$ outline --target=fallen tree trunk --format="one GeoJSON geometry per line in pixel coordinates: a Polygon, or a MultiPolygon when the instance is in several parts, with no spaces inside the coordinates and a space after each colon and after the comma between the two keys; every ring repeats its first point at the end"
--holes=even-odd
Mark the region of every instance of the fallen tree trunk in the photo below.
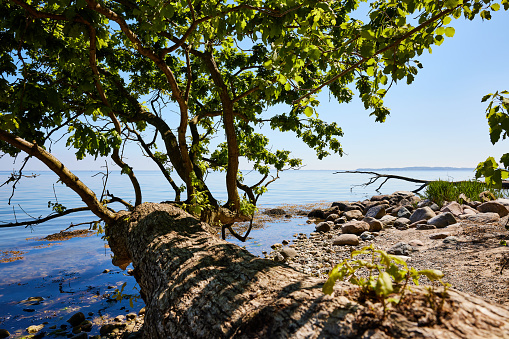
{"type": "Polygon", "coordinates": [[[429,304],[430,294],[424,288],[414,287],[401,304],[383,317],[381,304],[362,296],[357,288],[347,283],[336,284],[334,296],[324,295],[321,290],[324,281],[298,272],[288,266],[256,257],[238,246],[219,239],[210,227],[173,205],[147,203],[136,207],[132,213],[125,212],[113,223],[107,227],[107,234],[116,265],[125,268],[131,260],[146,306],[144,338],[365,338],[369,337],[382,338],[394,337],[401,338],[509,338],[509,310],[489,303],[481,299],[455,291],[449,292],[441,311],[429,304]]]}

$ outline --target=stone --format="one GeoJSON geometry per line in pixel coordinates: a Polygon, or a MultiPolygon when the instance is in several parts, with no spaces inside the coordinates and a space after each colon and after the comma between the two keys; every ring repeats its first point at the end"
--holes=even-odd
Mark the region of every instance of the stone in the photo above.
{"type": "Polygon", "coordinates": [[[10,336],[10,334],[8,330],[4,329],[0,329],[0,339],[6,338],[10,336]]]}
{"type": "Polygon", "coordinates": [[[113,332],[113,331],[116,327],[115,325],[111,324],[104,324],[106,325],[101,326],[100,330],[100,334],[101,336],[105,336],[113,332]]]}
{"type": "Polygon", "coordinates": [[[471,203],[471,199],[470,199],[463,193],[461,193],[458,197],[458,201],[459,203],[463,203],[470,204],[471,203]]]}
{"type": "Polygon", "coordinates": [[[339,215],[335,213],[331,213],[333,214],[328,215],[326,219],[326,221],[333,221],[339,218],[339,215]]]}
{"type": "Polygon", "coordinates": [[[449,233],[445,232],[441,232],[443,233],[435,233],[430,235],[429,238],[434,240],[439,239],[444,239],[449,236],[449,233]]]}
{"type": "Polygon", "coordinates": [[[433,225],[437,227],[438,228],[444,228],[457,222],[454,216],[451,212],[446,212],[429,219],[427,222],[428,225],[433,225]]]}
{"type": "Polygon", "coordinates": [[[439,211],[440,209],[440,208],[436,203],[432,203],[429,207],[435,212],[439,211]]]}
{"type": "Polygon", "coordinates": [[[360,234],[366,231],[369,231],[370,226],[369,225],[369,224],[363,221],[351,221],[341,226],[342,233],[347,234],[360,234]]]}
{"type": "Polygon", "coordinates": [[[424,224],[419,224],[416,226],[416,230],[427,230],[436,229],[436,226],[432,225],[424,224]]]}
{"type": "Polygon", "coordinates": [[[329,222],[321,222],[318,224],[317,224],[315,228],[317,232],[328,232],[333,228],[334,224],[332,221],[327,221],[329,222]]]}
{"type": "Polygon", "coordinates": [[[91,321],[87,320],[84,320],[80,325],[81,330],[85,332],[90,332],[92,330],[93,324],[91,321]]]}
{"type": "Polygon", "coordinates": [[[366,213],[365,216],[367,217],[371,217],[376,219],[380,219],[382,217],[386,214],[385,206],[383,205],[372,206],[366,213]]]}
{"type": "Polygon", "coordinates": [[[66,321],[73,327],[77,326],[82,323],[85,319],[85,315],[82,312],[78,312],[73,315],[66,321]]]}
{"type": "Polygon", "coordinates": [[[388,200],[390,198],[389,195],[374,195],[376,196],[372,196],[370,200],[373,201],[377,201],[388,200]]]}
{"type": "Polygon", "coordinates": [[[117,315],[114,319],[114,321],[119,322],[124,322],[125,320],[125,316],[123,315],[117,315]]]}
{"type": "Polygon", "coordinates": [[[287,248],[283,248],[280,253],[285,258],[283,259],[293,258],[297,256],[297,252],[294,248],[286,247],[287,248]]]}
{"type": "Polygon", "coordinates": [[[463,209],[463,213],[466,214],[477,214],[480,212],[475,209],[469,206],[464,206],[463,209]]]}
{"type": "Polygon", "coordinates": [[[284,256],[279,252],[275,253],[275,254],[273,258],[273,261],[278,262],[284,262],[285,260],[284,256]]]}
{"type": "Polygon", "coordinates": [[[411,216],[411,212],[406,208],[402,206],[397,211],[396,216],[399,218],[409,218],[411,216]]]}
{"type": "Polygon", "coordinates": [[[390,215],[384,215],[380,220],[381,223],[382,221],[383,226],[386,227],[394,224],[395,220],[398,218],[390,215]]]}
{"type": "Polygon", "coordinates": [[[333,245],[341,245],[339,246],[346,245],[352,245],[354,246],[359,245],[359,238],[354,234],[342,234],[332,240],[333,245]]]}
{"type": "Polygon", "coordinates": [[[498,202],[494,201],[490,201],[482,204],[477,207],[477,210],[482,213],[491,212],[498,213],[500,217],[503,217],[509,214],[509,212],[507,208],[502,204],[498,202]]]}
{"type": "Polygon", "coordinates": [[[127,313],[126,317],[128,320],[132,320],[136,319],[137,316],[136,313],[132,312],[128,314],[127,313]]]}
{"type": "Polygon", "coordinates": [[[280,208],[275,208],[267,210],[266,210],[262,213],[271,216],[282,216],[286,214],[286,211],[280,208]]]}
{"type": "Polygon", "coordinates": [[[338,202],[334,202],[332,203],[332,207],[336,207],[336,206],[340,209],[338,210],[344,211],[351,205],[350,202],[342,201],[338,202]]]}
{"type": "Polygon", "coordinates": [[[410,225],[410,219],[404,218],[397,218],[394,222],[394,227],[399,228],[406,226],[408,226],[409,223],[410,225]]]}
{"type": "Polygon", "coordinates": [[[82,332],[76,335],[71,337],[71,339],[88,339],[88,334],[86,332],[82,332]]]}
{"type": "Polygon", "coordinates": [[[463,214],[463,209],[460,204],[454,201],[449,203],[441,209],[439,210],[442,212],[448,212],[452,213],[456,217],[462,214],[463,214]]]}
{"type": "Polygon", "coordinates": [[[276,244],[271,245],[271,247],[274,251],[275,250],[279,248],[281,248],[284,246],[280,243],[276,243],[276,244]]]}
{"type": "Polygon", "coordinates": [[[360,210],[354,209],[355,210],[351,210],[344,213],[344,215],[347,219],[349,221],[355,219],[359,219],[363,217],[362,213],[360,210]]]}
{"type": "Polygon", "coordinates": [[[417,208],[421,208],[424,207],[429,206],[433,203],[432,201],[428,199],[423,199],[425,200],[421,200],[417,205],[417,208]]]}
{"type": "Polygon", "coordinates": [[[432,218],[432,217],[436,216],[436,214],[430,207],[426,206],[426,207],[419,208],[415,210],[409,218],[411,223],[421,220],[427,220],[432,218]]]}
{"type": "Polygon", "coordinates": [[[29,334],[33,334],[39,332],[43,327],[44,329],[44,325],[40,324],[42,325],[32,325],[27,328],[26,329],[26,330],[29,334]]]}
{"type": "Polygon", "coordinates": [[[484,203],[489,201],[496,200],[495,196],[489,191],[484,191],[479,194],[479,200],[484,203]]]}
{"type": "Polygon", "coordinates": [[[367,232],[363,232],[359,237],[361,240],[366,241],[373,240],[375,239],[374,235],[369,232],[365,231],[367,232]]]}
{"type": "Polygon", "coordinates": [[[415,250],[412,246],[406,243],[402,242],[399,242],[393,246],[388,250],[387,249],[387,253],[397,255],[402,255],[407,256],[409,255],[409,251],[411,251],[415,250]]]}
{"type": "Polygon", "coordinates": [[[102,273],[108,273],[112,270],[108,269],[105,269],[105,271],[104,269],[102,273]]]}
{"type": "Polygon", "coordinates": [[[479,213],[475,215],[469,215],[465,216],[465,220],[467,220],[479,223],[485,223],[496,222],[500,220],[500,217],[498,213],[490,212],[486,212],[488,213],[479,213]]]}
{"type": "Polygon", "coordinates": [[[341,217],[340,217],[334,220],[334,224],[343,224],[347,222],[349,220],[345,219],[347,218],[343,216],[341,217]]]}
{"type": "Polygon", "coordinates": [[[313,210],[309,212],[307,216],[310,218],[314,218],[325,219],[325,211],[324,213],[323,209],[313,209],[313,210]]]}
{"type": "Polygon", "coordinates": [[[499,198],[495,200],[497,202],[505,206],[509,207],[509,199],[501,198],[499,198]]]}
{"type": "Polygon", "coordinates": [[[443,241],[445,243],[459,242],[458,241],[460,240],[455,236],[450,236],[446,237],[443,241]]]}
{"type": "Polygon", "coordinates": [[[283,240],[282,243],[283,247],[284,246],[289,244],[289,241],[287,240],[283,240]]]}
{"type": "Polygon", "coordinates": [[[424,244],[421,240],[415,239],[410,241],[409,240],[408,244],[413,247],[424,246],[424,244]]]}
{"type": "Polygon", "coordinates": [[[377,232],[382,230],[383,229],[383,225],[381,221],[378,220],[371,217],[366,217],[361,221],[367,222],[369,225],[369,231],[372,232],[377,232]]]}

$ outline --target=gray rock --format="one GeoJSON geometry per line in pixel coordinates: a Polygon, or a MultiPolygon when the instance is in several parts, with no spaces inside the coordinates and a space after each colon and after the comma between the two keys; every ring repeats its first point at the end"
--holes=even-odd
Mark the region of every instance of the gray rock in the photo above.
{"type": "Polygon", "coordinates": [[[280,252],[284,259],[293,258],[296,256],[297,256],[297,252],[294,248],[288,247],[284,248],[280,252]]]}
{"type": "Polygon", "coordinates": [[[469,215],[465,216],[465,220],[474,221],[472,222],[482,223],[497,222],[500,218],[499,213],[489,212],[487,213],[481,213],[474,215],[469,215]]]}
{"type": "Polygon", "coordinates": [[[424,244],[421,240],[415,239],[410,241],[409,240],[408,244],[413,247],[415,248],[416,247],[424,246],[424,244]]]}
{"type": "Polygon", "coordinates": [[[410,225],[410,219],[404,218],[397,218],[394,222],[394,227],[399,228],[406,226],[408,226],[409,223],[410,225]]]}
{"type": "Polygon", "coordinates": [[[377,232],[383,229],[383,223],[380,221],[371,217],[365,217],[363,220],[363,221],[368,223],[369,225],[369,231],[372,232],[377,232]]]}
{"type": "Polygon", "coordinates": [[[463,214],[463,209],[460,204],[454,201],[455,202],[451,202],[445,206],[439,211],[444,212],[448,212],[452,213],[456,217],[462,214],[463,214]]]}
{"type": "Polygon", "coordinates": [[[440,208],[436,203],[432,203],[429,207],[435,212],[439,211],[440,209],[440,208]]]}
{"type": "Polygon", "coordinates": [[[329,232],[332,228],[334,224],[330,221],[326,222],[321,222],[318,224],[317,224],[315,228],[317,232],[329,232]]]}
{"type": "Polygon", "coordinates": [[[436,216],[436,214],[430,207],[426,206],[427,207],[417,208],[409,218],[411,222],[412,223],[416,222],[420,220],[426,220],[430,219],[435,216],[436,216]]]}
{"type": "Polygon", "coordinates": [[[470,199],[463,193],[461,193],[458,197],[458,201],[459,203],[463,203],[470,204],[471,203],[471,199],[470,199]]]}
{"type": "Polygon", "coordinates": [[[85,315],[82,312],[78,312],[73,315],[66,321],[73,327],[77,326],[82,323],[85,319],[85,315]]]}
{"type": "Polygon", "coordinates": [[[457,222],[454,216],[451,212],[446,212],[441,214],[440,214],[428,220],[427,223],[429,225],[433,225],[437,227],[438,228],[444,228],[448,226],[457,222]]]}
{"type": "Polygon", "coordinates": [[[351,210],[344,213],[344,215],[347,219],[349,221],[355,219],[359,219],[363,217],[362,212],[359,210],[353,209],[355,210],[351,210]]]}
{"type": "Polygon", "coordinates": [[[448,237],[449,235],[449,233],[445,232],[441,232],[443,233],[435,233],[430,235],[429,238],[434,240],[437,239],[444,239],[448,237]]]}
{"type": "Polygon", "coordinates": [[[404,207],[400,207],[397,211],[396,216],[399,218],[409,218],[411,216],[411,212],[406,208],[404,207]]]}
{"type": "Polygon", "coordinates": [[[345,219],[347,218],[343,216],[341,217],[340,217],[334,220],[334,224],[343,224],[347,222],[349,220],[345,219]]]}
{"type": "Polygon", "coordinates": [[[273,261],[278,262],[284,262],[285,260],[284,256],[281,253],[277,252],[274,254],[273,261]]]}
{"type": "Polygon", "coordinates": [[[369,231],[370,226],[369,225],[369,224],[363,221],[351,221],[341,226],[342,233],[347,234],[360,234],[366,231],[369,231]]]}
{"type": "Polygon", "coordinates": [[[386,214],[385,206],[383,205],[378,205],[372,207],[367,211],[365,216],[367,217],[371,217],[376,219],[380,219],[382,217],[386,214]]]}
{"type": "Polygon", "coordinates": [[[421,200],[417,205],[417,208],[421,208],[424,207],[429,206],[433,203],[432,201],[428,199],[423,199],[425,200],[421,200]]]}
{"type": "Polygon", "coordinates": [[[333,239],[333,245],[352,245],[354,246],[359,245],[359,239],[356,235],[352,234],[342,234],[333,239]]]}
{"type": "Polygon", "coordinates": [[[498,213],[499,217],[503,217],[509,214],[509,212],[507,208],[502,204],[498,202],[494,201],[490,201],[482,204],[477,207],[477,210],[482,213],[491,212],[498,213]]]}
{"type": "Polygon", "coordinates": [[[380,220],[381,223],[382,221],[383,226],[386,227],[394,224],[395,220],[397,220],[397,218],[393,216],[389,215],[384,215],[380,220]]]}
{"type": "Polygon", "coordinates": [[[8,330],[4,329],[0,329],[0,339],[6,338],[10,336],[10,334],[8,330]]]}
{"type": "Polygon", "coordinates": [[[408,244],[403,242],[399,242],[390,248],[387,252],[387,253],[397,255],[401,255],[408,256],[410,251],[414,251],[415,250],[412,246],[408,244]]]}
{"type": "Polygon", "coordinates": [[[328,215],[326,219],[326,221],[333,221],[339,218],[339,215],[335,213],[331,213],[333,214],[328,215]]]}
{"type": "Polygon", "coordinates": [[[358,237],[362,240],[366,241],[373,240],[375,239],[374,235],[369,232],[365,231],[367,232],[364,232],[358,237]]]}
{"type": "Polygon", "coordinates": [[[427,230],[436,229],[436,226],[432,225],[424,224],[419,224],[416,226],[416,230],[427,230]]]}
{"type": "Polygon", "coordinates": [[[460,240],[455,236],[450,236],[446,237],[443,241],[445,243],[450,243],[457,242],[460,240]]]}

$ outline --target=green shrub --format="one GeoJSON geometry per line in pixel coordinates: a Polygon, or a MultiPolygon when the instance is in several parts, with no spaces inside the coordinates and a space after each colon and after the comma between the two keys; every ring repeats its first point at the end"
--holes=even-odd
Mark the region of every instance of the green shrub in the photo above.
{"type": "Polygon", "coordinates": [[[457,201],[461,203],[463,201],[458,201],[460,193],[462,193],[469,199],[473,201],[479,200],[479,194],[484,191],[490,191],[497,198],[507,197],[508,193],[504,190],[500,189],[495,189],[486,183],[474,180],[462,181],[453,183],[449,181],[437,180],[429,183],[426,187],[426,189],[422,196],[423,198],[431,200],[439,206],[443,205],[444,201],[457,201]]]}

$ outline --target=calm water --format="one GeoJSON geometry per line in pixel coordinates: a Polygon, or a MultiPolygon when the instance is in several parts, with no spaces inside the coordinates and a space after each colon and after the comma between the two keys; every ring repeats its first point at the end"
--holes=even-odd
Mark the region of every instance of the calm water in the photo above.
{"type": "MultiPolygon", "coordinates": [[[[127,301],[117,303],[102,297],[127,282],[124,292],[128,294],[136,294],[134,279],[119,270],[111,264],[111,253],[99,235],[54,242],[39,240],[44,236],[61,231],[70,225],[92,221],[98,219],[89,212],[80,212],[29,228],[24,227],[0,228],[0,251],[16,250],[22,252],[23,259],[7,263],[0,263],[0,327],[21,335],[27,326],[47,321],[51,324],[64,324],[70,314],[79,310],[85,313],[92,312],[97,316],[140,310],[143,305],[141,301],[135,301],[132,309],[127,301]],[[19,301],[34,296],[42,296],[46,300],[39,305],[28,305],[19,301]],[[108,268],[110,273],[101,273],[108,268]]],[[[259,199],[259,210],[279,206],[346,200],[351,201],[363,200],[377,193],[378,184],[367,187],[351,187],[368,181],[369,176],[357,174],[334,174],[335,171],[311,171],[301,170],[281,173],[281,178],[269,186],[269,191],[259,199]]],[[[50,172],[38,172],[38,178],[20,180],[10,204],[6,204],[12,192],[12,185],[0,187],[0,222],[11,222],[15,220],[27,220],[49,214],[48,201],[63,203],[68,208],[84,206],[76,194],[57,182],[56,176],[50,172]]],[[[257,255],[269,250],[271,245],[284,239],[291,240],[294,233],[311,233],[314,227],[305,223],[305,218],[296,217],[269,224],[263,229],[253,230],[247,242],[242,244],[233,240],[257,255]]],[[[158,172],[145,171],[136,173],[144,193],[143,201],[157,202],[174,199],[173,191],[158,172]]],[[[423,179],[443,179],[460,180],[473,178],[474,173],[470,170],[445,171],[399,171],[394,174],[423,179]]],[[[126,176],[111,174],[108,179],[107,188],[111,193],[128,201],[135,199],[126,176]]],[[[226,200],[224,176],[219,173],[210,175],[208,179],[209,187],[218,200],[226,200]]],[[[95,172],[76,172],[80,179],[98,194],[102,191],[103,177],[95,172]]],[[[381,194],[402,190],[415,190],[419,185],[401,181],[389,180],[382,189],[381,194]]],[[[260,178],[253,174],[245,175],[247,184],[257,182],[260,178]]],[[[0,172],[1,182],[9,178],[10,172],[0,172]]],[[[99,327],[95,325],[91,334],[97,333],[99,327]]],[[[111,205],[115,209],[121,209],[119,205],[111,205]]]]}

